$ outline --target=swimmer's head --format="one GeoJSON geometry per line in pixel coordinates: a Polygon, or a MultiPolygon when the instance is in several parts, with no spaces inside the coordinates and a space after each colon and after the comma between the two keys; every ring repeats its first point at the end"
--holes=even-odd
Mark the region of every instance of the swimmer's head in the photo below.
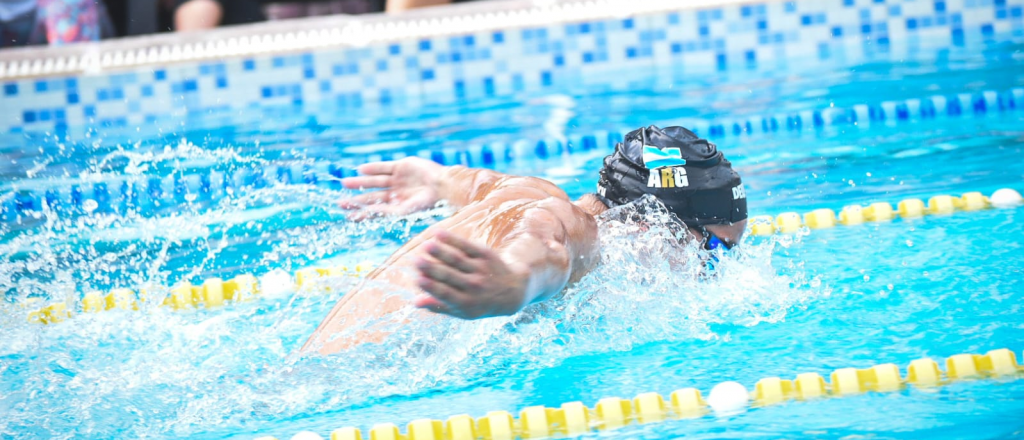
{"type": "Polygon", "coordinates": [[[612,207],[633,202],[646,195],[654,196],[683,223],[692,228],[714,230],[720,225],[741,225],[747,217],[747,201],[740,177],[714,144],[681,127],[668,127],[664,129],[652,126],[629,132],[623,142],[616,145],[614,153],[605,158],[598,185],[598,197],[605,205],[612,207]]]}

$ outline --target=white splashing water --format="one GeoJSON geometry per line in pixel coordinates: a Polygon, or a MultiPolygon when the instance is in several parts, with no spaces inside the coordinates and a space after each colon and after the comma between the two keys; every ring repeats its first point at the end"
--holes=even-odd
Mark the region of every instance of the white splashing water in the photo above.
{"type": "MultiPolygon", "coordinates": [[[[710,256],[692,241],[680,245],[678,228],[671,225],[670,216],[658,202],[646,201],[646,206],[640,205],[645,229],[617,219],[635,214],[638,206],[619,207],[602,216],[601,227],[602,264],[556,299],[530,307],[515,316],[475,321],[442,318],[426,323],[403,324],[411,313],[411,308],[396,313],[392,318],[394,335],[387,344],[357,348],[359,358],[372,360],[356,369],[386,366],[396,374],[383,380],[391,386],[358,392],[411,393],[420,387],[441,384],[462,385],[477,374],[500,366],[552,366],[571,356],[625,350],[647,342],[716,338],[715,324],[748,326],[781,320],[788,311],[826,293],[809,288],[814,281],[799,275],[779,276],[771,265],[771,251],[777,243],[772,241],[756,246],[743,246],[720,256],[713,273],[708,273],[703,262],[710,256]]],[[[346,364],[353,362],[349,356],[339,356],[346,364]]]]}
{"type": "MultiPolygon", "coordinates": [[[[552,367],[571,357],[625,350],[650,342],[717,338],[716,325],[748,326],[779,321],[787,312],[829,292],[801,274],[779,275],[771,263],[772,249],[792,243],[773,241],[743,246],[721,257],[712,276],[707,274],[701,261],[709,256],[692,243],[680,244],[664,210],[651,203],[642,207],[645,229],[622,221],[636,206],[614,209],[600,219],[602,259],[600,266],[557,299],[529,307],[515,316],[467,322],[443,317],[403,324],[413,313],[411,306],[385,318],[394,333],[383,345],[368,344],[334,356],[300,355],[296,351],[332,306],[356,281],[350,278],[330,280],[332,294],[303,291],[275,299],[262,299],[209,311],[173,312],[150,303],[139,312],[118,311],[78,316],[68,322],[47,327],[25,323],[26,310],[6,303],[0,315],[0,407],[7,416],[0,419],[0,434],[20,438],[55,437],[179,437],[238,427],[254,426],[300,414],[318,414],[366,404],[384,397],[472,385],[481,376],[552,367]]],[[[294,269],[302,263],[344,254],[349,259],[380,258],[381,248],[394,249],[442,210],[412,219],[387,219],[358,224],[341,221],[325,208],[339,195],[319,188],[270,187],[221,201],[216,208],[157,217],[96,215],[56,221],[0,245],[0,287],[73,300],[82,292],[116,278],[112,272],[135,271],[128,279],[137,285],[166,284],[172,271],[165,266],[178,257],[198,263],[184,273],[199,277],[231,248],[256,249],[247,261],[262,271],[278,267],[294,269]],[[326,219],[272,227],[311,212],[326,219]],[[25,276],[31,273],[49,273],[50,277],[25,276]]]]}

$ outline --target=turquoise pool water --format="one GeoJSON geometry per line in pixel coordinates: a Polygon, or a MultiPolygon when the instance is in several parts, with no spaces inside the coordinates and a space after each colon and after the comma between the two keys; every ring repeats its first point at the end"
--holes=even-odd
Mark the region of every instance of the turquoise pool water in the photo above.
{"type": "MultiPolygon", "coordinates": [[[[1024,347],[1021,317],[1024,294],[1024,209],[1002,209],[748,239],[741,251],[721,262],[719,278],[702,279],[669,270],[660,261],[687,250],[667,245],[660,227],[640,236],[613,222],[603,222],[604,263],[561,298],[511,317],[468,322],[443,319],[406,326],[388,344],[367,346],[331,357],[301,356],[295,352],[353,280],[343,280],[330,293],[270,291],[260,300],[209,311],[174,312],[148,304],[142,311],[82,315],[57,325],[28,324],[22,303],[31,298],[77,300],[84,292],[249,273],[274,276],[309,266],[380,262],[403,241],[440,217],[430,215],[353,224],[331,202],[348,194],[329,185],[261,184],[214,195],[174,194],[160,204],[126,208],[103,205],[28,215],[18,222],[0,223],[0,286],[6,298],[0,317],[0,438],[249,438],[268,433],[284,439],[303,429],[326,434],[334,428],[413,420],[581,401],[592,406],[599,398],[696,387],[705,392],[721,381],[736,380],[751,388],[757,379],[893,362],[903,368],[915,358],[1024,347]]],[[[869,64],[730,72],[702,81],[672,83],[638,72],[620,89],[595,92],[568,89],[559,94],[388,114],[338,114],[325,107],[312,120],[279,108],[229,116],[187,119],[182,130],[95,128],[87,139],[49,134],[2,135],[13,161],[1,165],[4,188],[95,183],[127,177],[190,175],[210,170],[250,170],[289,161],[358,163],[373,151],[406,152],[478,143],[565,136],[604,129],[762,114],[1024,86],[1018,45],[951,51],[940,59],[884,60],[869,64]]],[[[1024,111],[1004,112],[715,138],[743,175],[753,214],[767,214],[943,194],[1021,187],[1024,111]]],[[[1007,438],[1024,431],[1024,381],[965,381],[942,387],[757,408],[734,415],[665,422],[594,435],[614,438],[749,437],[1007,438]]],[[[493,165],[500,170],[550,178],[576,197],[592,190],[604,148],[545,158],[523,158],[493,165]]]]}

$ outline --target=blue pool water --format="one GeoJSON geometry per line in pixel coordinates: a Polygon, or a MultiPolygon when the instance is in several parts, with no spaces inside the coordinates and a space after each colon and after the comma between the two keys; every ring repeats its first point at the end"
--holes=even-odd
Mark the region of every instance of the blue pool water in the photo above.
{"type": "MultiPolygon", "coordinates": [[[[272,292],[257,300],[209,311],[173,312],[147,301],[140,311],[77,316],[65,323],[46,326],[26,323],[25,301],[77,300],[85,291],[148,285],[155,298],[173,281],[250,273],[273,276],[308,266],[380,262],[401,243],[445,213],[353,224],[331,203],[346,194],[321,173],[318,184],[266,182],[210,194],[186,190],[166,194],[159,204],[85,204],[72,208],[26,212],[16,221],[0,222],[0,286],[5,296],[0,318],[0,438],[249,438],[268,433],[285,439],[295,432],[434,418],[580,401],[696,387],[705,392],[720,381],[735,380],[751,387],[757,379],[893,362],[904,368],[913,359],[1024,346],[1021,316],[1024,299],[1024,209],[1004,209],[814,231],[771,238],[752,238],[719,265],[720,277],[709,279],[667,270],[664,259],[694,250],[669,246],[662,227],[640,234],[608,220],[602,223],[603,264],[562,297],[512,317],[466,322],[444,319],[405,326],[388,343],[363,347],[331,357],[300,356],[296,350],[355,279],[335,280],[330,292],[272,292]]],[[[624,88],[599,92],[567,89],[560,93],[382,114],[345,114],[323,109],[312,119],[281,108],[189,118],[172,131],[148,127],[98,129],[79,139],[44,133],[2,135],[12,162],[0,164],[4,188],[31,189],[197,175],[217,171],[239,175],[281,163],[360,163],[370,154],[405,154],[465,145],[565,137],[654,123],[663,125],[994,90],[1024,86],[1019,45],[951,50],[940,59],[895,60],[770,71],[735,71],[701,81],[673,83],[637,71],[624,88]]],[[[1021,187],[1024,110],[715,137],[743,176],[754,215],[908,198],[1021,187]]],[[[619,438],[821,437],[940,438],[1019,436],[1024,428],[1024,381],[964,381],[947,386],[751,409],[736,415],[673,421],[599,434],[619,438]]],[[[525,157],[493,164],[498,170],[550,178],[575,197],[592,191],[606,146],[543,158],[525,157]]]]}

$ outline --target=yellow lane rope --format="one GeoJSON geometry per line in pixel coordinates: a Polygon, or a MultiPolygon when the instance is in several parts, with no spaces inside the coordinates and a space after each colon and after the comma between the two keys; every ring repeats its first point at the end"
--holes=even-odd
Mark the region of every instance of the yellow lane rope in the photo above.
{"type": "MultiPolygon", "coordinates": [[[[919,199],[907,199],[899,202],[896,207],[886,202],[875,202],[866,206],[850,205],[843,208],[838,215],[831,209],[817,209],[802,215],[795,212],[782,213],[775,217],[767,216],[752,216],[749,226],[750,234],[759,236],[795,232],[804,226],[814,229],[830,228],[839,225],[853,226],[869,222],[890,221],[897,217],[907,219],[933,215],[951,214],[957,211],[977,211],[994,207],[1008,207],[1022,204],[1022,196],[1014,189],[999,189],[990,198],[978,192],[970,192],[957,197],[943,195],[931,197],[926,203],[919,199]]],[[[244,300],[258,294],[262,290],[256,277],[248,274],[238,276],[228,281],[217,278],[206,279],[197,286],[185,281],[172,288],[162,304],[175,310],[220,307],[227,302],[244,300]]],[[[146,293],[141,289],[138,295],[130,289],[115,289],[107,293],[91,292],[83,297],[78,310],[64,302],[57,302],[35,310],[29,314],[28,321],[46,324],[64,321],[78,312],[93,313],[116,309],[137,310],[139,303],[145,301],[146,293]]],[[[294,274],[294,285],[300,288],[311,279],[325,277],[365,275],[372,267],[367,264],[361,264],[351,269],[345,267],[301,269],[294,274]]]]}
{"type": "MultiPolygon", "coordinates": [[[[903,390],[906,386],[933,387],[964,379],[995,378],[1019,378],[1024,372],[1013,351],[998,348],[983,355],[961,354],[947,358],[945,374],[934,360],[927,358],[911,361],[904,379],[895,364],[883,364],[864,369],[846,368],[833,371],[828,382],[818,373],[804,373],[791,380],[774,377],[758,380],[752,393],[736,382],[727,382],[714,387],[707,401],[696,388],[676,389],[667,399],[656,393],[643,393],[630,400],[614,397],[602,399],[591,409],[580,402],[570,402],[555,408],[537,406],[523,409],[517,419],[508,411],[493,411],[480,418],[463,415],[452,416],[445,421],[425,419],[409,422],[404,433],[393,423],[375,424],[367,433],[366,440],[494,440],[531,439],[580,435],[594,430],[605,431],[633,424],[655,423],[667,420],[699,417],[721,408],[714,401],[739,403],[740,409],[751,402],[756,406],[767,406],[788,401],[847,396],[870,392],[889,392],[903,390]],[[730,397],[715,399],[719,389],[730,397]]],[[[946,195],[931,197],[926,204],[921,199],[905,199],[894,206],[884,202],[844,207],[838,216],[831,209],[818,209],[802,215],[794,212],[751,218],[751,234],[758,235],[794,232],[804,226],[815,229],[893,220],[897,216],[906,219],[1022,204],[1022,196],[1013,189],[1001,189],[989,197],[973,191],[956,197],[946,195]]],[[[243,301],[261,293],[260,282],[254,275],[244,274],[227,281],[217,278],[206,279],[198,286],[184,281],[171,288],[162,305],[176,310],[221,307],[227,302],[243,301]]],[[[137,296],[131,289],[116,289],[107,293],[91,292],[81,299],[81,313],[96,313],[114,309],[135,310],[147,297],[144,289],[137,296]]],[[[371,268],[366,264],[351,269],[344,267],[302,269],[294,274],[294,283],[299,289],[321,278],[365,275],[371,268]]],[[[31,312],[28,320],[45,324],[64,321],[74,315],[65,302],[59,302],[31,312]]],[[[330,432],[330,440],[363,440],[362,431],[347,426],[330,432]]],[[[317,433],[305,431],[295,435],[294,440],[323,439],[317,433]]],[[[258,440],[277,440],[272,437],[262,437],[258,440]]]]}
{"type": "MultiPolygon", "coordinates": [[[[818,399],[852,396],[869,392],[893,392],[902,390],[911,385],[920,388],[934,387],[962,380],[999,378],[1016,379],[1024,375],[1024,368],[1018,365],[1015,353],[1008,349],[996,349],[983,355],[961,354],[945,359],[945,372],[930,357],[911,361],[904,378],[896,365],[889,363],[862,369],[842,368],[831,373],[828,382],[818,373],[802,373],[791,380],[771,377],[757,381],[752,393],[736,382],[725,382],[712,389],[706,401],[696,388],[677,389],[666,399],[658,393],[642,393],[630,400],[614,397],[600,399],[592,409],[579,402],[568,402],[557,408],[535,406],[523,409],[517,419],[508,411],[492,411],[477,419],[465,414],[453,416],[444,421],[427,419],[414,420],[407,425],[404,433],[393,423],[375,424],[365,433],[354,427],[338,428],[329,434],[330,440],[507,440],[575,436],[595,431],[606,431],[634,424],[646,424],[678,419],[695,418],[714,412],[741,410],[747,406],[764,407],[794,400],[807,401],[818,399]]],[[[321,436],[314,432],[304,431],[292,436],[291,440],[321,440],[321,436]]],[[[273,437],[260,437],[256,440],[277,440],[273,437]]]]}
{"type": "MultiPolygon", "coordinates": [[[[227,303],[245,301],[267,290],[267,286],[261,286],[260,280],[250,274],[243,274],[226,281],[219,278],[206,279],[200,285],[194,285],[189,282],[182,282],[169,289],[169,293],[160,305],[175,310],[184,310],[202,308],[219,308],[227,303]]],[[[121,288],[105,293],[97,291],[88,293],[81,300],[78,309],[63,302],[54,303],[30,312],[28,318],[30,322],[48,324],[60,322],[70,318],[76,313],[98,313],[113,310],[138,310],[140,304],[146,301],[148,289],[141,289],[137,295],[132,289],[121,288]]],[[[294,287],[301,288],[305,285],[313,285],[316,279],[336,277],[356,277],[365,275],[372,267],[367,264],[360,264],[352,268],[341,266],[329,268],[308,268],[297,271],[294,275],[294,287]]]]}
{"type": "Polygon", "coordinates": [[[959,211],[977,211],[997,207],[1010,207],[1020,205],[1023,198],[1015,189],[999,189],[990,198],[979,192],[969,192],[957,197],[946,195],[935,196],[928,199],[927,204],[920,199],[913,198],[900,201],[895,208],[889,202],[875,202],[866,206],[858,205],[848,205],[841,210],[838,215],[831,209],[817,209],[802,215],[796,212],[784,212],[775,217],[769,216],[754,216],[749,222],[749,233],[758,236],[766,236],[778,233],[793,233],[805,226],[812,229],[824,229],[839,226],[854,226],[866,223],[891,221],[897,217],[905,219],[919,218],[929,215],[947,215],[959,211]]]}

